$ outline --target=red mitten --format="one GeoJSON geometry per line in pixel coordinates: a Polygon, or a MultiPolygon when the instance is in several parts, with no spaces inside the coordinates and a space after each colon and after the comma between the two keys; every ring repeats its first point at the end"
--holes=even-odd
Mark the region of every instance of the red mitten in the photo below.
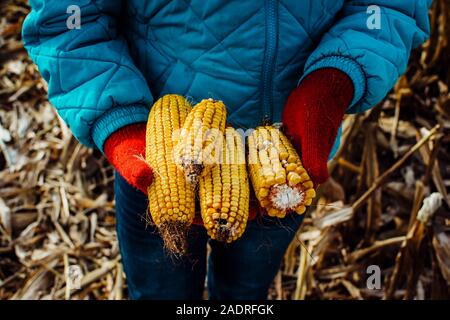
{"type": "Polygon", "coordinates": [[[343,118],[345,111],[349,106],[353,97],[354,91],[353,83],[347,74],[337,69],[331,68],[324,68],[313,72],[304,78],[298,87],[293,91],[289,97],[283,113],[283,123],[287,134],[292,140],[296,149],[300,152],[303,164],[316,185],[325,182],[329,177],[327,165],[328,158],[336,138],[338,130],[343,118]]]}
{"type": "Polygon", "coordinates": [[[146,123],[139,123],[123,127],[109,136],[104,145],[104,153],[109,161],[119,173],[129,184],[138,189],[147,195],[147,187],[151,184],[153,176],[152,170],[144,160],[146,144],[146,123]]]}

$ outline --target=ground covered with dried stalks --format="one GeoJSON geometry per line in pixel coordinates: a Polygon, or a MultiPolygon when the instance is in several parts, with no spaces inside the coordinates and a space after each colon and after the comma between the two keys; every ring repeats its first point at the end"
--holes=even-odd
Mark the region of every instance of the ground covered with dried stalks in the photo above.
{"type": "MultiPolygon", "coordinates": [[[[424,46],[413,53],[408,71],[385,100],[367,113],[346,116],[342,147],[330,167],[332,179],[321,187],[317,203],[308,213],[303,226],[289,249],[268,296],[273,299],[450,299],[450,198],[448,194],[450,183],[450,0],[435,0],[431,11],[432,37],[424,46]],[[377,274],[380,270],[380,287],[371,275],[377,274]]],[[[128,297],[116,239],[112,180],[112,169],[98,152],[81,147],[46,99],[46,85],[23,49],[20,35],[22,22],[28,10],[25,0],[13,0],[0,3],[0,299],[122,299],[128,297]],[[82,273],[80,290],[71,290],[67,285],[71,265],[78,265],[82,273]]]]}

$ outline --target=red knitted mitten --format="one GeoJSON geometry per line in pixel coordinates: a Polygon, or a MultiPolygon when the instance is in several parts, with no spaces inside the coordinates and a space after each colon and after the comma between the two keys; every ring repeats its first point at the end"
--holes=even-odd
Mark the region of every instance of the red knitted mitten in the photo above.
{"type": "Polygon", "coordinates": [[[335,140],[346,109],[349,107],[354,93],[353,83],[347,74],[337,69],[331,68],[324,68],[313,72],[304,78],[298,87],[290,94],[283,113],[283,123],[287,134],[292,140],[296,148],[300,152],[303,164],[316,185],[325,182],[328,178],[327,161],[335,140]]]}
{"type": "Polygon", "coordinates": [[[147,187],[152,183],[153,174],[151,169],[144,160],[146,144],[146,123],[139,123],[123,127],[109,136],[104,145],[104,153],[109,161],[119,173],[129,184],[138,189],[147,195],[147,187]]]}

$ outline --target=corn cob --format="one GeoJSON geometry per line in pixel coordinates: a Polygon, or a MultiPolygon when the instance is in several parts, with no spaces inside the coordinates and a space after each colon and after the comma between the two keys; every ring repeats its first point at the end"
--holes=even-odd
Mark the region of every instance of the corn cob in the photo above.
{"type": "Polygon", "coordinates": [[[263,126],[255,129],[248,138],[249,158],[248,160],[250,176],[256,196],[261,206],[267,210],[268,215],[281,218],[285,217],[286,213],[294,211],[301,215],[306,211],[306,207],[312,204],[312,200],[316,195],[311,179],[302,164],[300,158],[292,145],[285,135],[277,128],[270,126],[263,126]]]}
{"type": "Polygon", "coordinates": [[[218,146],[217,142],[220,142],[218,138],[222,138],[226,122],[226,108],[222,101],[216,101],[212,99],[204,99],[194,107],[187,117],[180,135],[180,139],[175,149],[175,154],[176,162],[184,171],[188,182],[194,186],[198,184],[198,178],[210,168],[215,163],[217,163],[218,146]]]}
{"type": "Polygon", "coordinates": [[[154,172],[154,179],[148,190],[149,206],[151,217],[159,230],[167,248],[173,253],[182,254],[186,249],[186,232],[188,227],[192,222],[195,215],[195,191],[186,181],[183,171],[176,165],[173,159],[173,146],[177,138],[176,135],[179,131],[192,107],[182,96],[174,95],[165,95],[155,103],[150,112],[147,127],[146,159],[154,172]]]}
{"type": "Polygon", "coordinates": [[[222,152],[219,163],[211,167],[209,171],[200,178],[199,183],[199,189],[201,213],[204,224],[209,236],[213,239],[224,242],[229,243],[241,237],[246,227],[249,211],[249,187],[245,162],[245,151],[241,137],[235,129],[230,127],[225,130],[225,143],[222,143],[222,152]]]}

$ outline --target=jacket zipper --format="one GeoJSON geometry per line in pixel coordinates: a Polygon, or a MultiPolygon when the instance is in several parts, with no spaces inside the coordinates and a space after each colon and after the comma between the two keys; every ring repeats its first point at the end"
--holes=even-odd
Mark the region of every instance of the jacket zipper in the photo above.
{"type": "Polygon", "coordinates": [[[278,0],[265,0],[265,48],[262,72],[262,101],[263,121],[272,121],[273,103],[273,78],[275,67],[278,43],[278,0]]]}

